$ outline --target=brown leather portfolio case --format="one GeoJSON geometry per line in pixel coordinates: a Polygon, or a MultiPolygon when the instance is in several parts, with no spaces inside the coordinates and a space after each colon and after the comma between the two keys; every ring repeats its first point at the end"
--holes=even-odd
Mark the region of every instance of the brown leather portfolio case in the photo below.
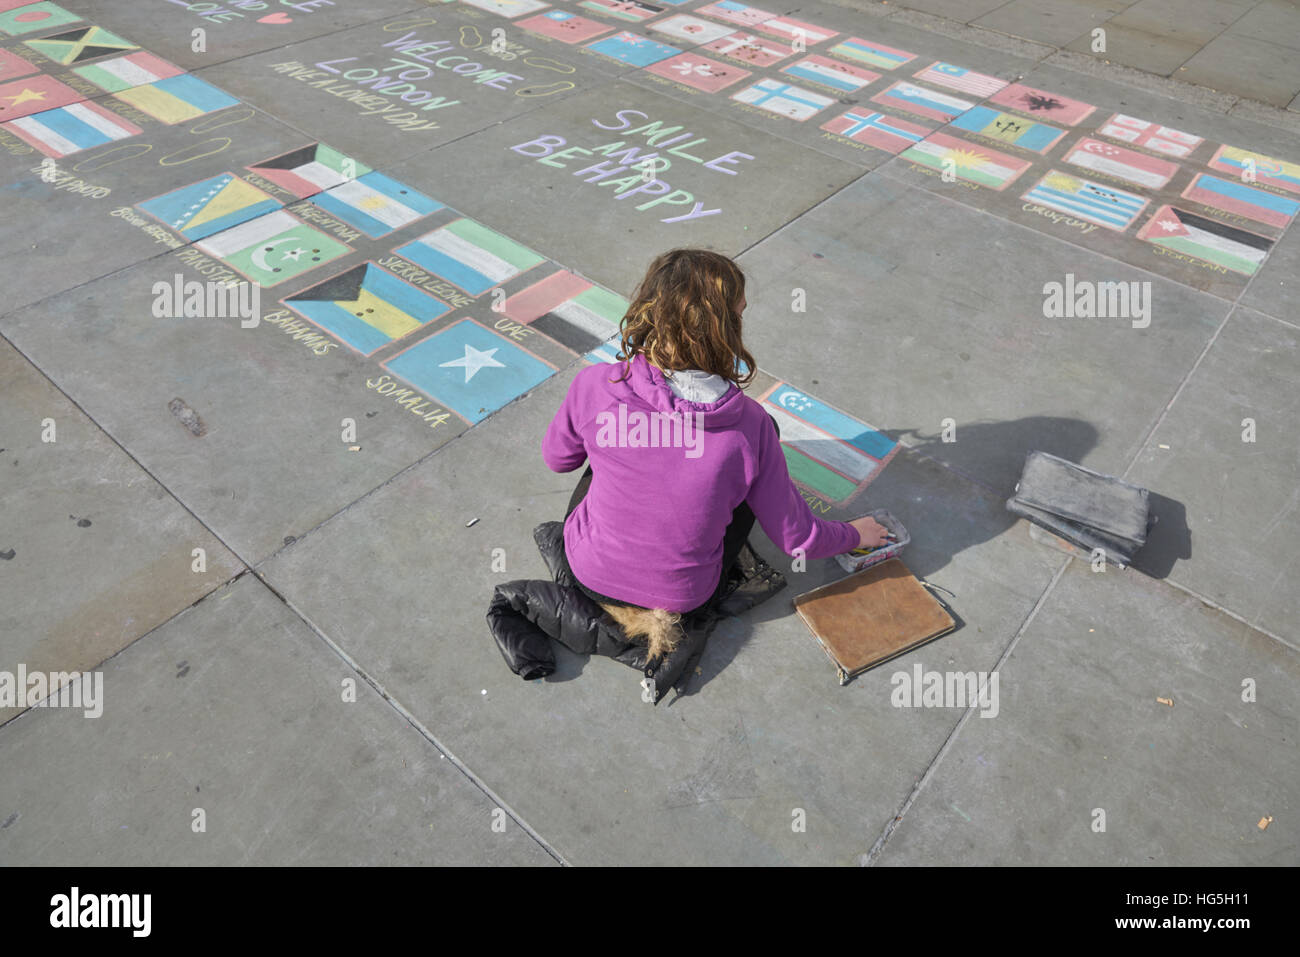
{"type": "Polygon", "coordinates": [[[952,631],[956,623],[946,609],[906,567],[900,559],[892,559],[794,598],[795,609],[838,669],[841,685],[860,673],[952,631]]]}

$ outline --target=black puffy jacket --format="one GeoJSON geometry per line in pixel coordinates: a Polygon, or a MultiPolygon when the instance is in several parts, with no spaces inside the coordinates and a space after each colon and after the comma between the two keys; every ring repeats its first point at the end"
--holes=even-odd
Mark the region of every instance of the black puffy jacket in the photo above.
{"type": "Polygon", "coordinates": [[[685,638],[661,661],[648,668],[646,645],[630,641],[616,622],[600,606],[579,589],[564,553],[563,522],[545,522],[534,530],[534,539],[555,581],[517,580],[497,585],[486,618],[499,649],[513,672],[526,680],[542,679],[556,669],[552,638],[575,653],[608,656],[645,673],[645,683],[656,705],[669,688],[683,686],[702,654],[709,635],[720,619],[740,613],[766,600],[786,585],[784,577],[767,563],[746,543],[729,573],[726,584],[709,604],[682,617],[685,638]]]}

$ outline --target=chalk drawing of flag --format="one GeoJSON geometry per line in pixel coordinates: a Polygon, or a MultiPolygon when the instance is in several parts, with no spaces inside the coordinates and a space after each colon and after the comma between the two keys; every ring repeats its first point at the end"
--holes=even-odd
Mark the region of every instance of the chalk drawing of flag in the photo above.
{"type": "Polygon", "coordinates": [[[829,503],[842,503],[851,498],[875,477],[897,449],[897,443],[866,423],[859,421],[784,383],[778,383],[761,401],[765,410],[776,419],[780,430],[782,448],[791,477],[800,485],[829,503]]]}
{"type": "Polygon", "coordinates": [[[385,369],[407,381],[471,423],[479,422],[490,414],[549,378],[556,370],[541,359],[469,319],[463,319],[417,343],[382,364],[385,369]]]}
{"type": "Polygon", "coordinates": [[[714,23],[686,14],[679,14],[648,25],[650,29],[678,39],[699,44],[712,41],[735,32],[734,28],[714,23]]]}
{"type": "Polygon", "coordinates": [[[97,26],[86,26],[62,33],[26,41],[25,45],[55,62],[64,65],[72,65],[138,48],[135,44],[97,26]]]}
{"type": "Polygon", "coordinates": [[[239,100],[216,87],[190,74],[181,74],[152,83],[140,85],[114,94],[117,98],[170,125],[187,121],[238,104],[239,100]]]}
{"type": "Polygon", "coordinates": [[[781,72],[809,81],[818,83],[843,93],[855,92],[882,76],[877,73],[853,66],[820,55],[811,55],[782,68],[781,72]]]}
{"type": "Polygon", "coordinates": [[[276,285],[350,252],[349,247],[327,235],[303,223],[285,210],[281,209],[215,234],[196,243],[196,248],[208,255],[222,260],[248,278],[264,287],[276,285]]]}
{"type": "Polygon", "coordinates": [[[0,49],[0,81],[9,80],[36,72],[37,68],[31,63],[9,50],[0,49]]]}
{"type": "Polygon", "coordinates": [[[584,354],[582,358],[591,363],[619,363],[618,354],[620,350],[620,340],[614,339],[584,354]]]}
{"type": "Polygon", "coordinates": [[[38,2],[20,6],[0,12],[0,32],[12,35],[19,35],[81,21],[81,17],[51,2],[38,2]]]}
{"type": "Polygon", "coordinates": [[[0,122],[17,118],[83,101],[85,97],[52,77],[41,74],[20,80],[0,84],[0,122]]]}
{"type": "Polygon", "coordinates": [[[1186,157],[1205,140],[1200,137],[1123,114],[1112,115],[1098,130],[1099,134],[1170,156],[1186,157]]]}
{"type": "Polygon", "coordinates": [[[855,37],[851,37],[831,46],[827,52],[852,60],[887,70],[891,70],[916,58],[916,55],[871,41],[855,37]]]}
{"type": "Polygon", "coordinates": [[[591,10],[625,20],[638,22],[646,20],[664,12],[666,8],[637,0],[580,0],[579,5],[591,10]]]}
{"type": "Polygon", "coordinates": [[[1207,174],[1199,174],[1182,193],[1182,197],[1234,214],[1280,228],[1285,228],[1300,209],[1300,202],[1252,187],[1235,180],[1229,180],[1207,174]]]}
{"type": "Polygon", "coordinates": [[[1102,185],[1052,169],[1023,198],[1061,212],[1078,219],[1094,223],[1115,231],[1124,231],[1150,203],[1146,198],[1121,190],[1102,185]]]}
{"type": "Polygon", "coordinates": [[[502,312],[510,318],[538,330],[576,353],[585,353],[619,332],[619,325],[629,305],[627,300],[568,271],[557,272],[509,297],[502,305],[502,312]]]}
{"type": "Polygon", "coordinates": [[[1166,205],[1159,209],[1137,234],[1139,239],[1206,261],[1248,276],[1256,272],[1273,244],[1273,240],[1185,210],[1166,205]]]}
{"type": "Polygon", "coordinates": [[[996,190],[1002,190],[1031,167],[1031,162],[940,133],[934,133],[925,140],[905,150],[900,156],[925,166],[942,171],[950,168],[957,178],[996,190]]]}
{"type": "Polygon", "coordinates": [[[369,172],[356,179],[331,188],[312,197],[313,204],[359,229],[372,238],[378,238],[404,227],[437,210],[443,208],[443,204],[380,172],[369,172]]]}
{"type": "Polygon", "coordinates": [[[744,26],[751,26],[775,18],[777,14],[730,0],[720,0],[699,8],[693,12],[744,26]]]}
{"type": "Polygon", "coordinates": [[[1235,174],[1239,174],[1253,166],[1256,183],[1269,185],[1292,192],[1300,193],[1300,164],[1280,160],[1237,147],[1223,145],[1214,155],[1207,165],[1215,169],[1235,174]]]}
{"type": "Polygon", "coordinates": [[[802,121],[837,101],[832,98],[772,79],[764,79],[734,94],[732,98],[790,118],[802,121]]]}
{"type": "Polygon", "coordinates": [[[560,10],[550,10],[545,13],[519,21],[516,25],[531,32],[546,36],[572,44],[592,39],[614,28],[594,20],[560,10]]]}
{"type": "Polygon", "coordinates": [[[646,68],[650,72],[708,92],[715,92],[733,84],[751,75],[750,71],[691,53],[685,53],[653,64],[646,68]]]}
{"type": "Polygon", "coordinates": [[[85,101],[52,110],[48,110],[5,123],[3,127],[47,155],[58,158],[110,142],[140,134],[140,128],[93,102],[85,101]]]}
{"type": "Polygon", "coordinates": [[[993,76],[983,74],[952,64],[937,61],[913,75],[918,79],[924,80],[965,93],[980,96],[988,96],[1006,87],[1009,82],[993,76]]]}
{"type": "Polygon", "coordinates": [[[813,44],[827,40],[838,35],[838,32],[823,28],[785,16],[780,16],[754,23],[754,27],[762,32],[792,40],[800,36],[805,44],[813,44]]]}
{"type": "Polygon", "coordinates": [[[679,48],[660,43],[627,31],[622,31],[617,34],[589,43],[586,48],[623,62],[643,67],[683,52],[679,48]]]}
{"type": "Polygon", "coordinates": [[[96,63],[75,67],[73,71],[107,92],[113,93],[179,75],[185,72],[178,67],[146,51],[139,51],[96,63]]]}
{"type": "Polygon", "coordinates": [[[190,240],[199,240],[281,208],[281,204],[267,194],[241,179],[227,173],[192,184],[139,203],[139,208],[190,240]]]}
{"type": "Polygon", "coordinates": [[[300,198],[305,198],[350,181],[371,172],[369,167],[323,143],[313,143],[245,168],[300,198]]]}
{"type": "Polygon", "coordinates": [[[896,107],[926,118],[946,122],[974,107],[974,102],[934,91],[905,82],[899,82],[872,97],[872,101],[883,105],[896,107]]]}
{"type": "Polygon", "coordinates": [[[1162,189],[1179,169],[1174,163],[1088,137],[1084,137],[1077,142],[1064,157],[1065,162],[1099,173],[1106,174],[1149,189],[1162,189]]]}
{"type": "Polygon", "coordinates": [[[872,112],[864,108],[854,108],[823,124],[821,128],[891,153],[897,154],[913,144],[918,143],[931,132],[927,128],[878,112],[872,112]]]}
{"type": "Polygon", "coordinates": [[[549,4],[544,0],[463,0],[467,4],[508,18],[512,18],[543,9],[549,4]]]}
{"type": "Polygon", "coordinates": [[[1042,117],[1071,126],[1075,126],[1095,110],[1095,106],[1021,84],[1011,84],[991,96],[988,102],[1038,117],[1042,117]]]}
{"type": "Polygon", "coordinates": [[[481,295],[495,286],[544,262],[544,258],[526,247],[468,218],[462,218],[397,248],[396,253],[427,270],[451,282],[472,296],[481,295]]]}
{"type": "Polygon", "coordinates": [[[952,120],[953,126],[1039,153],[1045,153],[1065,135],[1065,130],[979,105],[952,120]]]}
{"type": "Polygon", "coordinates": [[[704,45],[703,49],[723,54],[759,66],[770,65],[793,54],[793,50],[787,46],[751,34],[738,32],[704,45]]]}
{"type": "Polygon", "coordinates": [[[283,300],[284,304],[363,354],[369,355],[378,349],[417,330],[451,310],[447,304],[399,279],[372,263],[363,263],[283,300]]]}

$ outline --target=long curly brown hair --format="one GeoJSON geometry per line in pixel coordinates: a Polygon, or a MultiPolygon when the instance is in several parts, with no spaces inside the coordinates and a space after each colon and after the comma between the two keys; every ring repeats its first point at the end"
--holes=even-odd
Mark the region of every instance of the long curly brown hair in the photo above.
{"type": "Polygon", "coordinates": [[[620,324],[621,338],[619,360],[626,363],[620,382],[629,376],[632,357],[641,352],[651,364],[667,372],[694,368],[715,374],[742,387],[753,379],[756,363],[742,341],[742,324],[739,308],[745,290],[746,276],[730,258],[712,251],[693,248],[676,248],[655,257],[633,295],[631,303],[620,324]],[[738,368],[738,360],[746,366],[743,375],[738,368]]]}

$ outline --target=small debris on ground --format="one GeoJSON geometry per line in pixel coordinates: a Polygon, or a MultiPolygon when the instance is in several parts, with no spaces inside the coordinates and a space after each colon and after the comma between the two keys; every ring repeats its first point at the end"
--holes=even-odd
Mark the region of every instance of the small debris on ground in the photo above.
{"type": "Polygon", "coordinates": [[[1157,697],[1157,701],[1170,707],[1174,706],[1173,700],[1169,698],[1157,697]]]}
{"type": "Polygon", "coordinates": [[[1272,823],[1273,819],[1272,815],[1268,815],[1261,818],[1257,825],[1260,830],[1265,830],[1272,823]]]}

